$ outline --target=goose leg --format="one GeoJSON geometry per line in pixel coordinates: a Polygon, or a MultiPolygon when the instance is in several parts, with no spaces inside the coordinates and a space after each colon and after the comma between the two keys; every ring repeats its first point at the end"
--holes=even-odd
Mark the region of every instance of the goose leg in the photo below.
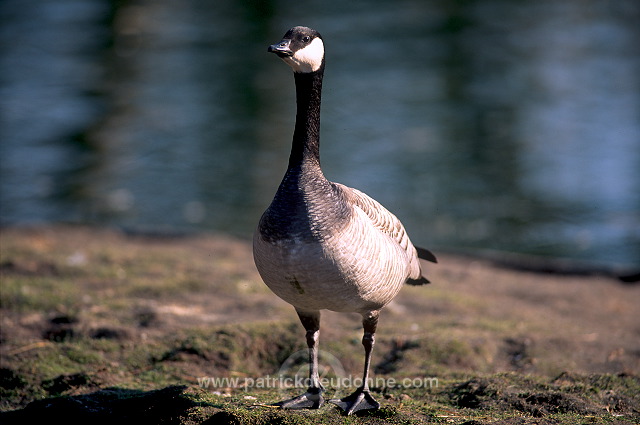
{"type": "Polygon", "coordinates": [[[325,390],[320,383],[318,368],[318,344],[320,320],[320,312],[305,312],[296,310],[302,323],[306,330],[306,339],[309,350],[309,364],[310,368],[309,375],[309,387],[305,393],[294,398],[276,403],[276,405],[284,409],[317,409],[323,405],[324,401],[321,393],[325,390]]]}
{"type": "Polygon", "coordinates": [[[342,399],[333,399],[329,401],[342,409],[346,415],[350,415],[355,412],[362,410],[378,409],[380,405],[369,392],[368,378],[371,355],[375,340],[375,335],[378,319],[378,312],[374,311],[363,317],[363,323],[364,333],[362,341],[365,352],[365,359],[362,385],[352,394],[342,399]]]}

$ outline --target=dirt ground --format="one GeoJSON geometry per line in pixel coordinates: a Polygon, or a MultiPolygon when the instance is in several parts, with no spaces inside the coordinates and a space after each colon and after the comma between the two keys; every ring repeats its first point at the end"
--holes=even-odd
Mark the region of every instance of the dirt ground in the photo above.
{"type": "MultiPolygon", "coordinates": [[[[253,264],[250,243],[221,235],[145,235],[85,227],[51,226],[1,229],[0,354],[0,418],[5,424],[47,419],[60,415],[77,422],[195,423],[342,423],[346,419],[330,404],[313,413],[283,411],[266,406],[281,399],[285,390],[269,385],[258,387],[255,380],[281,373],[290,359],[305,347],[304,334],[291,307],[271,293],[261,281],[253,264]],[[203,386],[203,377],[237,378],[247,385],[203,386]]],[[[640,423],[640,285],[598,273],[558,274],[516,270],[479,258],[438,253],[440,264],[426,264],[432,285],[405,288],[381,314],[372,366],[374,377],[382,378],[372,390],[383,406],[382,410],[348,419],[349,423],[640,423]],[[437,386],[425,387],[426,378],[437,386]]],[[[324,361],[345,376],[360,376],[362,364],[361,329],[359,316],[326,312],[322,319],[320,346],[324,361]]]]}

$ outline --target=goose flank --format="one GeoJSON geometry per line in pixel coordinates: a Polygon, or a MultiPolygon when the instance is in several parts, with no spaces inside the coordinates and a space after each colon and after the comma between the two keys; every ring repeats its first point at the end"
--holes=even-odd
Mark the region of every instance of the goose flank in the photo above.
{"type": "Polygon", "coordinates": [[[318,370],[318,344],[320,324],[320,311],[324,309],[341,312],[356,312],[362,315],[364,332],[362,342],[365,353],[363,385],[352,394],[342,399],[328,400],[338,406],[348,415],[360,410],[377,409],[379,404],[370,393],[368,383],[369,366],[380,310],[394,298],[405,283],[421,285],[429,282],[423,275],[419,257],[436,263],[436,257],[428,250],[414,247],[400,221],[379,203],[360,191],[326,179],[320,167],[319,141],[321,93],[325,62],[323,38],[318,32],[310,28],[298,26],[289,30],[280,42],[269,46],[268,51],[274,53],[293,69],[297,104],[296,120],[288,168],[272,202],[262,216],[254,235],[253,247],[255,264],[264,282],[274,293],[294,307],[306,331],[306,339],[309,349],[310,385],[305,394],[276,404],[285,409],[318,408],[324,404],[318,370]]]}

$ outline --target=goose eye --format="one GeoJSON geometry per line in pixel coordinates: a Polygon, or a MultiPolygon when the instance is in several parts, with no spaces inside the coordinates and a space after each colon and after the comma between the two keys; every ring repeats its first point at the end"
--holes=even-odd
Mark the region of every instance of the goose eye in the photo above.
{"type": "Polygon", "coordinates": [[[304,36],[302,39],[302,40],[304,43],[308,43],[310,41],[310,37],[308,36],[304,36]]]}

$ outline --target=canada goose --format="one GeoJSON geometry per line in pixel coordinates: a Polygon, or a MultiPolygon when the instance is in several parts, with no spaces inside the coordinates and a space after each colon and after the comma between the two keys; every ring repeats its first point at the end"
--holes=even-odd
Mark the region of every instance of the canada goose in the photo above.
{"type": "Polygon", "coordinates": [[[268,51],[276,54],[293,69],[296,89],[297,111],[291,152],[287,171],[272,202],[262,216],[254,234],[253,247],[255,264],[266,285],[279,297],[293,305],[306,331],[306,340],[309,348],[310,386],[303,395],[276,404],[287,409],[319,408],[324,402],[318,371],[318,346],[320,310],[325,309],[340,312],[356,312],[362,314],[364,333],[362,341],[365,352],[363,383],[354,393],[340,400],[328,400],[340,407],[347,415],[359,410],[379,408],[379,404],[369,392],[368,373],[379,311],[395,297],[404,283],[424,284],[429,282],[422,275],[418,257],[436,262],[435,256],[427,250],[414,248],[399,220],[376,201],[359,191],[327,180],[321,170],[319,156],[319,136],[321,89],[325,64],[323,39],[316,30],[298,26],[289,30],[280,42],[269,46],[268,51]]]}

